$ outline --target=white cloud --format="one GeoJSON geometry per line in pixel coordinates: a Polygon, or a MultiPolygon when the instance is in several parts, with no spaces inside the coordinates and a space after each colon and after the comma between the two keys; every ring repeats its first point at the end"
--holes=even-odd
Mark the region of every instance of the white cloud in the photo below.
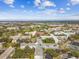
{"type": "Polygon", "coordinates": [[[14,3],[14,0],[4,0],[4,3],[11,5],[14,3]]]}
{"type": "MultiPolygon", "coordinates": [[[[67,16],[54,16],[52,15],[54,13],[50,14],[50,13],[47,13],[51,15],[42,15],[42,13],[39,15],[38,14],[32,14],[32,15],[27,14],[27,13],[23,15],[23,14],[20,14],[20,12],[17,10],[16,14],[11,14],[11,13],[4,12],[4,13],[2,12],[0,13],[0,20],[2,20],[3,21],[3,18],[5,21],[8,21],[4,19],[7,19],[11,21],[11,20],[14,20],[15,21],[16,20],[16,21],[19,21],[20,20],[21,21],[21,19],[27,19],[25,21],[33,20],[34,19],[34,20],[41,21],[41,20],[45,20],[46,21],[46,20],[49,20],[50,21],[50,20],[79,20],[79,14],[78,15],[73,15],[73,14],[67,15],[67,16]],[[39,18],[40,20],[38,20],[39,18]],[[18,12],[18,13],[17,13],[18,12]],[[18,13],[19,13],[19,14],[18,13]]],[[[45,12],[44,10],[44,13],[46,13],[47,11],[50,12],[50,10],[48,10],[45,12]]],[[[51,12],[54,12],[54,10],[51,10],[51,12]]],[[[28,12],[28,11],[27,11],[28,12]]]]}
{"type": "Polygon", "coordinates": [[[66,12],[63,8],[59,8],[61,9],[57,11],[59,12],[57,13],[61,13],[62,14],[66,12]]]}
{"type": "Polygon", "coordinates": [[[43,10],[43,14],[48,15],[55,15],[57,12],[57,10],[48,9],[44,11],[43,10]]]}
{"type": "Polygon", "coordinates": [[[76,5],[79,4],[79,0],[71,0],[72,5],[76,5]]]}
{"type": "Polygon", "coordinates": [[[56,7],[57,6],[53,3],[55,2],[53,2],[46,0],[45,1],[43,4],[43,6],[48,7],[52,6],[56,7]]]}
{"type": "Polygon", "coordinates": [[[35,6],[39,6],[41,4],[41,0],[35,0],[34,4],[35,2],[35,6]]]}
{"type": "Polygon", "coordinates": [[[56,7],[55,3],[51,1],[47,0],[35,0],[35,6],[38,6],[38,8],[43,9],[46,7],[56,7]]]}

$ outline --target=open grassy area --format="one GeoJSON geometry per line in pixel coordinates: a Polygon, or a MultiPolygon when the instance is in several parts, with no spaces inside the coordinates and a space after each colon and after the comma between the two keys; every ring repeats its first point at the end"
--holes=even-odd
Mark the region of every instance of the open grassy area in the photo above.
{"type": "Polygon", "coordinates": [[[73,38],[75,40],[79,40],[79,34],[73,36],[70,38],[73,38]]]}
{"type": "Polygon", "coordinates": [[[14,58],[25,58],[34,59],[34,49],[32,49],[28,47],[27,46],[24,50],[17,48],[16,47],[15,52],[13,56],[11,57],[14,58]]]}
{"type": "Polygon", "coordinates": [[[71,51],[72,56],[79,57],[79,51],[75,50],[76,51],[71,51]]]}
{"type": "Polygon", "coordinates": [[[55,43],[55,41],[51,38],[47,38],[43,40],[42,39],[43,43],[55,43]]]}

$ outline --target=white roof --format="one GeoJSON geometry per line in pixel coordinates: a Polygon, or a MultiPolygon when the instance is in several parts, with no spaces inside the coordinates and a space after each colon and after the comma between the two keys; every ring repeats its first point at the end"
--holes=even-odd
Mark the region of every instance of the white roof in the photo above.
{"type": "Polygon", "coordinates": [[[75,57],[70,57],[72,58],[67,58],[70,59],[78,59],[75,57]]]}

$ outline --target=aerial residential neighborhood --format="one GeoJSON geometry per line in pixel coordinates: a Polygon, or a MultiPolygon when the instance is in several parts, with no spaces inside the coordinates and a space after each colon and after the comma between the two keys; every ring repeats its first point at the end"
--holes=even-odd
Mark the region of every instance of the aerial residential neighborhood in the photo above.
{"type": "Polygon", "coordinates": [[[35,23],[19,22],[2,22],[4,23],[0,23],[0,59],[79,59],[79,24],[58,24],[48,23],[50,22],[46,23],[35,23]]]}
{"type": "Polygon", "coordinates": [[[0,0],[0,59],[79,59],[79,0],[0,0]]]}

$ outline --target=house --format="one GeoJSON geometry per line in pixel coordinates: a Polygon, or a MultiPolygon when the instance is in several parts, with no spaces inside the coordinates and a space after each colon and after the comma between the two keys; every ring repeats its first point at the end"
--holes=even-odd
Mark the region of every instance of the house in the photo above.
{"type": "Polygon", "coordinates": [[[35,36],[36,32],[37,31],[32,31],[34,32],[25,32],[25,35],[30,35],[35,36]]]}
{"type": "Polygon", "coordinates": [[[65,53],[67,54],[62,54],[61,57],[61,59],[77,59],[77,58],[73,56],[69,53],[65,53]]]}
{"type": "Polygon", "coordinates": [[[58,36],[65,36],[64,32],[62,31],[57,31],[53,33],[55,34],[53,35],[58,36]]]}
{"type": "Polygon", "coordinates": [[[64,34],[66,34],[68,36],[75,35],[76,33],[76,31],[70,30],[64,30],[64,34]]]}
{"type": "Polygon", "coordinates": [[[19,36],[17,35],[13,36],[10,36],[11,40],[12,38],[12,43],[17,43],[17,41],[19,38],[19,36]]]}
{"type": "Polygon", "coordinates": [[[72,58],[67,58],[70,59],[78,59],[75,57],[70,57],[72,58]]]}
{"type": "Polygon", "coordinates": [[[79,34],[79,30],[76,30],[76,34],[79,34]]]}
{"type": "Polygon", "coordinates": [[[54,36],[57,38],[59,43],[68,39],[68,36],[63,33],[65,32],[60,31],[58,32],[54,32],[54,36]]]}
{"type": "Polygon", "coordinates": [[[38,36],[42,36],[47,35],[47,33],[43,31],[38,31],[38,33],[37,31],[35,35],[38,36]]]}
{"type": "Polygon", "coordinates": [[[26,47],[26,43],[20,43],[20,48],[23,49],[26,47]]]}
{"type": "Polygon", "coordinates": [[[53,38],[50,36],[39,36],[43,39],[50,38],[53,38]]]}
{"type": "Polygon", "coordinates": [[[30,39],[32,37],[30,36],[26,36],[24,35],[19,38],[21,39],[30,39]]]}
{"type": "Polygon", "coordinates": [[[4,47],[3,46],[3,43],[5,42],[0,42],[0,48],[4,47]]]}
{"type": "Polygon", "coordinates": [[[58,35],[60,36],[56,36],[60,42],[67,40],[67,36],[65,35],[58,35]]]}

